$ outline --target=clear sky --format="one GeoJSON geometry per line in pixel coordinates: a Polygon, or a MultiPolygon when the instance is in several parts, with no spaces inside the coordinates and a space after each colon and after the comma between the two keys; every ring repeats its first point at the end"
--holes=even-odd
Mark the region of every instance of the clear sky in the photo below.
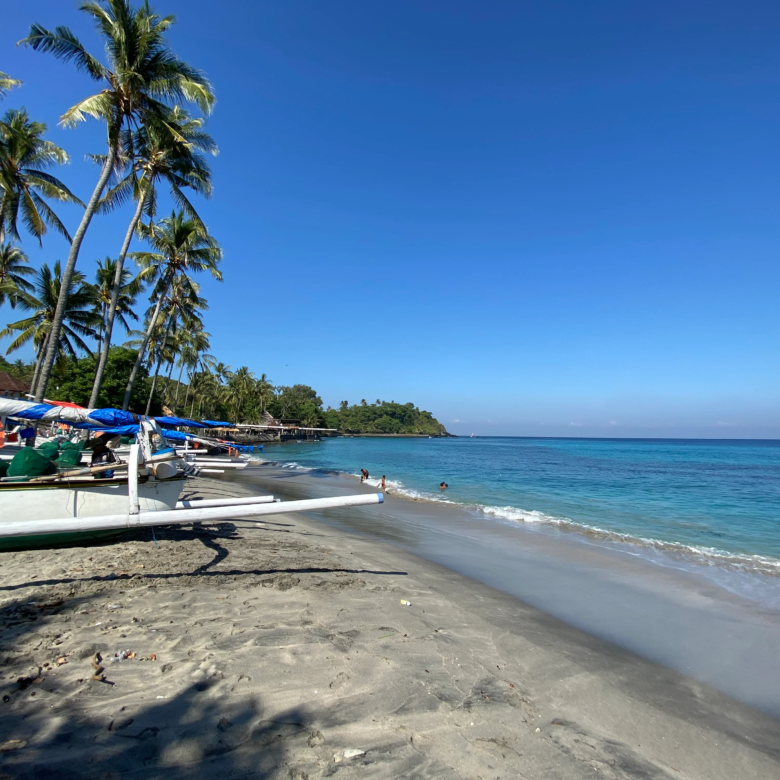
{"type": "MultiPolygon", "coordinates": [[[[170,39],[180,56],[209,73],[219,100],[209,126],[221,149],[214,162],[215,194],[200,212],[225,251],[223,285],[202,279],[210,307],[206,320],[215,356],[236,368],[245,364],[278,384],[311,383],[328,404],[380,399],[415,402],[460,434],[757,437],[780,438],[780,261],[780,7],[776,2],[554,1],[542,2],[291,0],[285,2],[160,0],[153,7],[179,17],[170,39]]],[[[83,154],[103,150],[104,129],[94,122],[71,131],[56,128],[58,116],[95,87],[86,77],[49,56],[14,46],[33,22],[70,25],[95,54],[102,54],[86,17],[68,0],[5,3],[0,38],[0,69],[26,81],[1,107],[27,106],[73,158],[60,176],[86,201],[98,174],[83,154]]],[[[130,213],[95,219],[78,265],[91,276],[96,258],[117,255],[130,213]]],[[[52,234],[40,252],[30,239],[24,244],[34,263],[67,257],[66,241],[52,234]]],[[[60,209],[73,230],[78,212],[60,209]]]]}

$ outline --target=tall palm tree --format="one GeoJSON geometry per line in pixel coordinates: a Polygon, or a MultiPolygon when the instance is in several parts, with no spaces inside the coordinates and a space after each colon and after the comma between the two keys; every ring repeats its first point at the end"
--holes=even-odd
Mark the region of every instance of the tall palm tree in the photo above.
{"type": "Polygon", "coordinates": [[[146,338],[142,344],[128,382],[122,408],[127,409],[137,371],[144,359],[147,346],[160,314],[161,309],[174,279],[180,278],[184,287],[193,287],[194,283],[190,278],[190,274],[208,270],[216,280],[223,280],[218,266],[222,256],[222,251],[217,241],[206,232],[201,223],[186,217],[182,211],[174,212],[157,224],[141,225],[140,233],[157,252],[135,252],[132,257],[156,282],[151,299],[157,301],[149,321],[146,338]]]}
{"type": "MultiPolygon", "coordinates": [[[[106,256],[105,261],[97,260],[96,282],[93,286],[95,298],[95,311],[99,318],[99,324],[97,334],[98,352],[106,340],[110,341],[106,324],[108,311],[111,301],[117,262],[106,256]]],[[[128,270],[123,270],[120,278],[121,284],[115,312],[126,333],[130,333],[131,329],[127,317],[137,322],[138,316],[133,310],[137,297],[143,289],[143,273],[138,274],[135,278],[128,270]]],[[[94,408],[94,404],[90,403],[90,408],[94,408]]]]}
{"type": "MultiPolygon", "coordinates": [[[[37,354],[36,370],[33,379],[31,392],[35,392],[35,385],[39,381],[43,352],[52,338],[54,318],[63,283],[60,262],[56,261],[52,270],[45,262],[34,276],[34,293],[22,292],[17,296],[20,308],[33,312],[30,316],[9,325],[0,332],[0,338],[16,336],[5,353],[10,354],[32,340],[37,354]]],[[[57,360],[61,363],[66,356],[77,358],[77,351],[91,352],[82,337],[94,337],[97,318],[94,312],[94,291],[81,273],[75,273],[71,279],[71,289],[68,298],[69,304],[56,348],[57,360]]]]}
{"type": "MultiPolygon", "coordinates": [[[[180,343],[179,362],[180,368],[174,401],[174,411],[177,406],[183,370],[187,367],[189,374],[188,386],[191,380],[191,375],[195,368],[199,366],[202,372],[216,368],[217,364],[213,356],[206,352],[210,347],[210,334],[200,329],[184,331],[180,335],[180,343]]],[[[186,408],[187,399],[186,394],[184,404],[186,408]]]]}
{"type": "Polygon", "coordinates": [[[45,354],[36,400],[42,400],[54,360],[57,342],[67,306],[67,294],[82,242],[116,162],[123,128],[132,124],[141,124],[155,117],[165,118],[170,112],[170,106],[184,101],[196,103],[203,112],[210,112],[215,101],[212,87],[205,75],[176,57],[167,44],[165,35],[175,20],[173,16],[161,17],[153,11],[146,0],[137,8],[132,7],[129,0],[103,0],[99,2],[84,2],[79,8],[91,17],[105,45],[109,65],[105,66],[87,51],[70,29],[61,27],[49,30],[38,24],[32,25],[28,36],[23,42],[34,49],[53,54],[57,58],[73,64],[104,87],[100,92],[84,99],[68,110],[60,119],[65,126],[73,126],[89,116],[106,122],[108,149],[99,178],[74,237],[63,275],[63,287],[66,293],[58,304],[52,328],[53,339],[45,354]]]}
{"type": "Polygon", "coordinates": [[[32,121],[25,109],[11,109],[5,113],[0,121],[0,244],[7,233],[20,242],[18,223],[20,215],[27,231],[41,243],[48,227],[52,227],[70,241],[70,236],[64,225],[43,198],[47,198],[84,205],[62,182],[44,169],[69,162],[69,157],[65,151],[51,142],[43,139],[47,128],[45,124],[32,121]]]}
{"type": "Polygon", "coordinates": [[[13,78],[2,72],[0,72],[0,99],[2,99],[9,90],[22,84],[22,82],[13,78]]]}
{"type": "Polygon", "coordinates": [[[174,356],[169,343],[171,332],[175,335],[180,323],[189,331],[202,329],[202,321],[199,313],[208,308],[207,300],[199,296],[199,285],[186,279],[182,275],[174,278],[170,286],[163,305],[166,315],[166,321],[162,341],[156,345],[158,352],[157,368],[154,375],[146,408],[145,414],[148,415],[158,376],[162,365],[164,361],[173,363],[174,356]]]}
{"type": "Polygon", "coordinates": [[[264,372],[256,382],[255,389],[261,405],[261,411],[265,412],[267,406],[274,396],[274,387],[264,372]]]}
{"type": "Polygon", "coordinates": [[[239,422],[241,411],[255,385],[255,381],[253,372],[249,371],[248,367],[245,366],[240,368],[235,372],[231,376],[224,391],[224,399],[229,405],[233,407],[234,412],[235,422],[239,422]]]}
{"type": "Polygon", "coordinates": [[[29,259],[19,248],[9,243],[0,245],[0,306],[7,302],[15,309],[19,292],[33,292],[33,285],[24,277],[34,275],[36,271],[27,265],[29,259]]]}
{"type": "Polygon", "coordinates": [[[211,174],[203,152],[217,153],[217,148],[212,138],[202,130],[204,120],[190,118],[184,109],[176,105],[164,122],[151,119],[136,132],[127,129],[123,136],[122,160],[128,170],[127,175],[107,193],[102,202],[102,209],[110,210],[133,196],[136,200],[136,207],[124,239],[117,262],[113,296],[108,310],[107,329],[108,336],[101,351],[89,406],[93,406],[98,396],[109,351],[121,275],[132,238],[144,212],[151,218],[156,212],[156,183],[161,180],[167,180],[174,201],[191,217],[200,223],[200,218],[183,192],[182,188],[190,188],[208,197],[212,196],[211,174]]]}

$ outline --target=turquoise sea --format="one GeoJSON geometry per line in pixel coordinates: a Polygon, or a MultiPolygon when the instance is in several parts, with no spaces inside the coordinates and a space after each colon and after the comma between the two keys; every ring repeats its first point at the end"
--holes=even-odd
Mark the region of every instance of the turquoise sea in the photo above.
{"type": "Polygon", "coordinates": [[[734,589],[756,591],[761,582],[730,579],[726,572],[758,575],[771,592],[780,593],[780,441],[576,439],[478,437],[442,439],[331,438],[316,442],[267,446],[264,458],[300,468],[357,474],[366,467],[375,485],[384,473],[391,493],[464,505],[485,522],[549,529],[553,532],[580,534],[587,542],[616,546],[660,563],[692,568],[708,567],[734,589]],[[437,487],[443,480],[450,486],[443,494],[437,487]]]}

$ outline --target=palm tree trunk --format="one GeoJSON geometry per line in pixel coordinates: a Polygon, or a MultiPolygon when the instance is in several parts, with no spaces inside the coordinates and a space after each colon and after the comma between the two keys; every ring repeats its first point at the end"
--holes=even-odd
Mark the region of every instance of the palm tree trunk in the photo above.
{"type": "Polygon", "coordinates": [[[155,390],[158,377],[162,362],[162,357],[157,364],[157,368],[154,375],[144,414],[148,416],[152,400],[155,390]]]}
{"type": "Polygon", "coordinates": [[[167,340],[173,319],[174,318],[169,318],[169,320],[165,332],[161,348],[161,353],[153,379],[144,415],[145,413],[148,417],[152,399],[156,386],[158,377],[163,360],[163,356],[167,342],[167,340]]]}
{"type": "Polygon", "coordinates": [[[98,206],[99,201],[113,169],[117,155],[119,142],[119,128],[110,127],[108,155],[105,161],[97,184],[87,205],[80,224],[73,237],[67,262],[62,275],[60,292],[49,339],[34,400],[38,403],[43,399],[57,354],[60,336],[68,301],[68,295],[80,249],[86,232],[98,206]]]}
{"type": "MultiPolygon", "coordinates": [[[[177,381],[177,385],[173,409],[175,413],[176,411],[178,402],[179,392],[181,384],[181,379],[184,367],[184,363],[182,359],[179,375],[177,381]]],[[[184,404],[186,409],[186,397],[184,404]]]]}
{"type": "Polygon", "coordinates": [[[48,342],[48,334],[44,339],[37,353],[36,366],[31,383],[30,394],[35,395],[36,389],[38,383],[42,361],[48,342]]]}
{"type": "Polygon", "coordinates": [[[183,404],[185,411],[192,383],[193,373],[188,376],[188,385],[183,404]]]}
{"type": "Polygon", "coordinates": [[[139,199],[137,207],[128,229],[116,263],[115,273],[106,323],[104,337],[89,403],[89,408],[94,408],[101,388],[111,342],[113,328],[121,286],[124,263],[131,241],[142,215],[149,191],[148,187],[139,199]]]}
{"type": "Polygon", "coordinates": [[[123,401],[123,411],[127,411],[129,406],[130,398],[137,375],[138,370],[143,362],[146,351],[158,318],[160,313],[163,301],[167,295],[172,281],[172,276],[167,282],[163,290],[160,292],[157,303],[137,356],[136,360],[128,381],[123,401]]]}

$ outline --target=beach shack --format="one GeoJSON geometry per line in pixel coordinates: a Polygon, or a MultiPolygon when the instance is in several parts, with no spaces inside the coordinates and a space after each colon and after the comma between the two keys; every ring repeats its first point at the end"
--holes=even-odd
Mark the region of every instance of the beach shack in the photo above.
{"type": "Polygon", "coordinates": [[[5,372],[0,371],[0,397],[16,399],[25,399],[30,389],[30,384],[16,378],[5,372]]]}

